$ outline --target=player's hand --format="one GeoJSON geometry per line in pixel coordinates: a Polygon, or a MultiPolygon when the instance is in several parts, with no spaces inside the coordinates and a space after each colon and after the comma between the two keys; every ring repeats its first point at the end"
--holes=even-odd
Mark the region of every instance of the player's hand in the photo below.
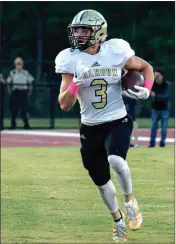
{"type": "Polygon", "coordinates": [[[78,63],[78,64],[75,71],[74,75],[73,80],[74,83],[79,86],[84,83],[84,79],[83,79],[85,71],[86,72],[88,72],[89,68],[89,67],[81,63],[78,63]]]}
{"type": "Polygon", "coordinates": [[[122,95],[128,97],[132,99],[138,100],[138,98],[136,96],[132,95],[125,90],[123,90],[122,93],[122,95]]]}
{"type": "Polygon", "coordinates": [[[134,88],[139,91],[135,92],[130,89],[127,90],[129,94],[134,96],[138,99],[147,99],[149,97],[150,93],[148,89],[146,88],[135,85],[134,88]]]}

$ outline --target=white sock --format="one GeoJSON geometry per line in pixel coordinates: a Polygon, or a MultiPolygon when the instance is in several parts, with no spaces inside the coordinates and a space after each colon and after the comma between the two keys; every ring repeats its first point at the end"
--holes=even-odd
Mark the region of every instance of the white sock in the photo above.
{"type": "Polygon", "coordinates": [[[110,155],[109,157],[108,155],[108,160],[113,169],[114,169],[116,177],[120,187],[121,192],[125,195],[128,195],[132,193],[132,183],[130,170],[127,163],[122,157],[114,155],[110,155]]]}
{"type": "Polygon", "coordinates": [[[124,202],[124,205],[127,206],[131,206],[133,201],[133,200],[128,201],[130,202],[124,202]]]}
{"type": "Polygon", "coordinates": [[[119,207],[116,195],[116,190],[114,185],[110,179],[106,184],[101,186],[97,186],[99,193],[101,197],[106,205],[108,209],[111,213],[115,213],[119,208],[119,207]]]}
{"type": "Polygon", "coordinates": [[[117,222],[113,222],[117,225],[122,225],[124,221],[122,220],[124,219],[121,219],[117,222]]]}

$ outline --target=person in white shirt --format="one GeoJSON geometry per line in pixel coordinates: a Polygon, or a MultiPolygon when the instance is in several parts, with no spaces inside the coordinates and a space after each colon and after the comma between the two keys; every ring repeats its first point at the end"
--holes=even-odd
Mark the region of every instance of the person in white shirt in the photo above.
{"type": "Polygon", "coordinates": [[[11,115],[11,129],[15,129],[16,127],[16,118],[19,110],[21,110],[21,114],[24,122],[24,126],[25,130],[30,128],[28,118],[27,108],[28,102],[28,97],[31,95],[32,91],[32,83],[34,79],[33,77],[27,70],[23,69],[23,67],[24,63],[22,58],[18,57],[17,57],[14,62],[15,66],[15,69],[11,70],[7,79],[8,89],[9,95],[10,93],[11,115]]]}

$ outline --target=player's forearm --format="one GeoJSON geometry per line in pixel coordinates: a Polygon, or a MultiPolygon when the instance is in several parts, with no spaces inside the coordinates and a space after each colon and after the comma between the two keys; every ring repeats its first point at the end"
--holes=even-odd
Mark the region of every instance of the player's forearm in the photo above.
{"type": "Polygon", "coordinates": [[[154,79],[154,75],[152,66],[149,63],[142,59],[136,56],[134,56],[129,59],[128,60],[125,65],[124,68],[128,70],[131,69],[136,70],[142,73],[142,74],[144,78],[144,86],[146,89],[147,87],[150,92],[151,90],[153,85],[154,79]]]}
{"type": "Polygon", "coordinates": [[[69,93],[67,90],[61,93],[60,94],[58,100],[59,103],[62,110],[67,112],[73,107],[76,102],[77,98],[77,95],[76,95],[69,93]]]}
{"type": "Polygon", "coordinates": [[[154,75],[152,66],[146,62],[145,66],[141,69],[141,71],[144,77],[144,80],[149,80],[153,82],[154,82],[154,75]]]}
{"type": "Polygon", "coordinates": [[[153,86],[154,80],[154,75],[152,66],[149,63],[145,62],[144,62],[141,68],[141,71],[143,75],[144,79],[144,87],[148,89],[149,91],[150,93],[153,86]]]}

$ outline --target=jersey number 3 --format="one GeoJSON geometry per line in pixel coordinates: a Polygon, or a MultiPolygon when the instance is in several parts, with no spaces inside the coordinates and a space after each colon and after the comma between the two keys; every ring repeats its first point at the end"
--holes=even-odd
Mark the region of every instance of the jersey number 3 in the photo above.
{"type": "Polygon", "coordinates": [[[95,86],[99,85],[101,86],[100,89],[95,90],[95,96],[98,97],[96,96],[100,97],[101,101],[99,102],[93,102],[92,105],[97,109],[101,109],[105,107],[107,103],[107,82],[103,79],[95,79],[91,84],[91,86],[95,86]]]}

